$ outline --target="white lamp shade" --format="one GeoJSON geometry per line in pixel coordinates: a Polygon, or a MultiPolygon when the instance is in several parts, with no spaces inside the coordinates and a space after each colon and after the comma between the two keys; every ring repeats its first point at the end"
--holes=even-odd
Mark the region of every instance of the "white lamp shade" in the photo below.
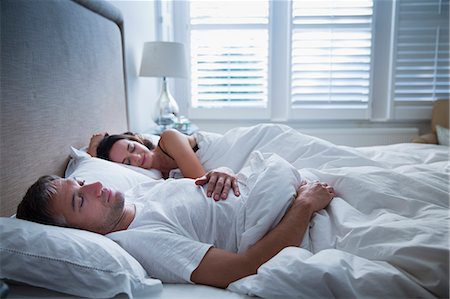
{"type": "Polygon", "coordinates": [[[187,77],[186,59],[185,54],[184,46],[182,43],[170,42],[162,42],[158,41],[156,42],[145,42],[142,56],[140,72],[140,76],[147,77],[187,77]]]}

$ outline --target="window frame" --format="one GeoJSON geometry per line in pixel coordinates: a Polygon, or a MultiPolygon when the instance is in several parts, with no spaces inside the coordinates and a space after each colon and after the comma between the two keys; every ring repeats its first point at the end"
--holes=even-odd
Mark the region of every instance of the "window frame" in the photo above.
{"type": "Polygon", "coordinates": [[[432,101],[419,101],[415,100],[411,101],[395,101],[395,74],[396,62],[395,57],[398,38],[396,29],[399,25],[400,3],[397,1],[393,1],[392,6],[392,10],[393,16],[391,21],[392,23],[392,35],[391,46],[392,50],[390,54],[391,64],[390,63],[389,92],[389,102],[390,110],[389,119],[400,121],[407,120],[426,120],[431,119],[432,109],[432,101]]]}
{"type": "MultiPolygon", "coordinates": [[[[281,122],[293,122],[318,120],[341,121],[358,121],[379,122],[430,119],[431,113],[432,101],[420,102],[407,102],[395,103],[393,74],[395,67],[394,57],[396,44],[396,29],[398,9],[397,1],[384,1],[374,0],[373,5],[372,40],[372,57],[368,102],[366,108],[359,105],[321,104],[304,104],[293,106],[290,101],[291,77],[290,61],[291,55],[290,49],[291,39],[291,17],[292,1],[270,1],[269,10],[268,89],[267,93],[268,99],[267,107],[243,107],[239,105],[235,107],[206,108],[202,107],[192,107],[190,103],[191,94],[190,79],[190,63],[188,67],[188,79],[172,79],[172,89],[175,97],[180,107],[180,112],[192,120],[245,120],[281,122]]],[[[186,45],[186,49],[190,49],[188,1],[171,1],[172,17],[169,25],[172,29],[171,34],[174,41],[181,42],[186,45]]]]}
{"type": "MultiPolygon", "coordinates": [[[[221,107],[217,108],[211,107],[192,107],[190,100],[192,96],[191,89],[189,82],[191,82],[191,66],[188,62],[188,78],[182,82],[178,82],[174,87],[174,93],[180,105],[181,113],[185,115],[191,120],[200,119],[198,120],[217,119],[238,119],[261,120],[269,120],[271,115],[270,110],[271,65],[271,53],[269,46],[268,54],[268,89],[267,94],[268,98],[266,107],[250,107],[237,104],[232,105],[235,107],[221,107]]],[[[172,4],[174,19],[173,25],[173,34],[174,40],[184,43],[189,52],[191,47],[189,36],[189,5],[188,1],[174,1],[172,4]]],[[[271,44],[271,24],[269,21],[269,45],[271,44]]],[[[269,19],[270,17],[271,4],[269,4],[269,19]]],[[[190,56],[188,52],[188,57],[190,56]]]]}

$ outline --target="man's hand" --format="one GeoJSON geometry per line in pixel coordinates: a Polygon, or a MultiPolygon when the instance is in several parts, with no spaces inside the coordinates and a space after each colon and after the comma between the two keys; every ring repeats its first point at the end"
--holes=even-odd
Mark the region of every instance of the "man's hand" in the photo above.
{"type": "Polygon", "coordinates": [[[235,196],[239,196],[240,193],[236,178],[234,174],[231,170],[227,168],[222,167],[214,170],[210,171],[203,176],[195,180],[195,184],[200,186],[208,184],[207,190],[206,192],[208,197],[212,196],[215,201],[222,199],[226,199],[231,188],[233,189],[235,196]]]}
{"type": "Polygon", "coordinates": [[[293,204],[300,202],[309,206],[312,210],[312,212],[316,212],[322,209],[326,208],[331,201],[335,194],[334,188],[330,186],[326,183],[322,183],[318,181],[314,182],[309,182],[304,181],[301,185],[297,191],[297,196],[293,204]]]}
{"type": "Polygon", "coordinates": [[[108,136],[108,133],[106,132],[102,132],[92,135],[92,136],[90,140],[90,143],[87,151],[90,156],[95,157],[97,156],[97,148],[99,144],[104,137],[108,136]]]}

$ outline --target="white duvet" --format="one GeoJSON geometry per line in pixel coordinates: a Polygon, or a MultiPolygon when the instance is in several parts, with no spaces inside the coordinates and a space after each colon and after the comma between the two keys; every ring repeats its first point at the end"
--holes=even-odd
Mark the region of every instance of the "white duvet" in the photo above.
{"type": "Polygon", "coordinates": [[[327,209],[315,214],[312,220],[308,234],[309,248],[287,248],[259,268],[258,273],[235,282],[228,287],[231,291],[268,298],[281,297],[347,297],[403,298],[408,297],[449,297],[449,174],[448,147],[434,145],[412,144],[401,144],[377,147],[355,148],[334,145],[325,141],[302,134],[288,127],[276,125],[260,125],[255,127],[234,129],[222,136],[199,132],[197,136],[199,148],[198,156],[207,170],[220,166],[228,166],[236,172],[241,169],[252,152],[257,150],[263,153],[276,153],[294,165],[300,172],[303,179],[325,181],[335,187],[337,194],[327,209]]]}

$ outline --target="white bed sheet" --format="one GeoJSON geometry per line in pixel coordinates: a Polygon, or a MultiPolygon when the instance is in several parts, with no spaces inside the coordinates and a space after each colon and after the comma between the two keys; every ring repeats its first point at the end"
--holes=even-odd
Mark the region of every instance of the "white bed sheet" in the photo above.
{"type": "Polygon", "coordinates": [[[256,295],[267,298],[280,297],[397,297],[449,297],[449,176],[448,147],[422,144],[398,144],[386,146],[358,148],[339,146],[305,135],[285,126],[261,125],[256,127],[235,129],[223,136],[199,134],[199,156],[207,169],[224,165],[236,170],[241,168],[252,151],[274,152],[285,158],[298,169],[304,179],[325,181],[334,186],[338,195],[327,208],[314,216],[309,229],[309,239],[311,246],[309,250],[298,248],[285,249],[259,269],[257,274],[240,280],[230,285],[228,289],[244,294],[256,295]]]}
{"type": "MultiPolygon", "coordinates": [[[[148,296],[139,297],[143,299],[176,299],[180,298],[187,299],[210,298],[237,299],[254,298],[226,290],[202,285],[180,284],[164,284],[162,292],[158,293],[154,293],[148,296]]],[[[68,299],[80,298],[74,296],[53,291],[46,289],[20,284],[22,285],[9,284],[10,292],[7,298],[10,299],[68,299]]],[[[119,294],[113,298],[116,299],[127,299],[128,297],[124,294],[119,294]]]]}

